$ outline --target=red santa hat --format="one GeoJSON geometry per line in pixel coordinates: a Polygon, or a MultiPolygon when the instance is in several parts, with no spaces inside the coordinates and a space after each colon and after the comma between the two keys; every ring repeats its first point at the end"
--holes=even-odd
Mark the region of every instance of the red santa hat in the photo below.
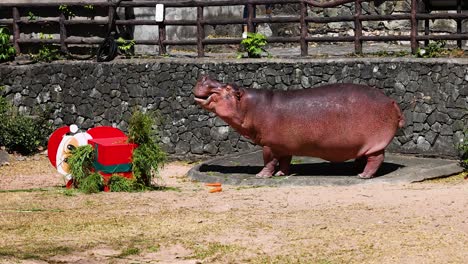
{"type": "Polygon", "coordinates": [[[71,126],[66,126],[59,128],[52,133],[49,139],[47,149],[48,157],[51,163],[54,167],[57,167],[56,161],[57,153],[59,146],[63,139],[63,137],[70,133],[75,133],[78,131],[78,127],[75,125],[69,125],[71,126]]]}

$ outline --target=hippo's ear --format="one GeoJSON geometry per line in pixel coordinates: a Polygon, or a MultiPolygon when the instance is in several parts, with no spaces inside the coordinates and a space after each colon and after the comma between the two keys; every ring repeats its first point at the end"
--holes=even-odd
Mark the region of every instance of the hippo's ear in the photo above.
{"type": "Polygon", "coordinates": [[[245,90],[241,88],[239,88],[235,90],[235,95],[238,101],[240,101],[245,92],[245,90]]]}
{"type": "Polygon", "coordinates": [[[239,87],[235,84],[227,84],[225,88],[228,92],[231,92],[231,90],[233,94],[240,102],[240,100],[244,93],[245,92],[244,89],[243,89],[239,87]]]}

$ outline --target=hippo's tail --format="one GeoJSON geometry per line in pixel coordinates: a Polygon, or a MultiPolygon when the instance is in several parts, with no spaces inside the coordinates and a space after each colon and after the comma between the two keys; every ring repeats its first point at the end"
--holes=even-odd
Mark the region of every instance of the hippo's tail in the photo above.
{"type": "Polygon", "coordinates": [[[392,102],[394,107],[395,107],[398,117],[398,127],[401,128],[405,125],[405,120],[404,116],[401,111],[400,106],[399,108],[398,104],[394,101],[392,102]]]}

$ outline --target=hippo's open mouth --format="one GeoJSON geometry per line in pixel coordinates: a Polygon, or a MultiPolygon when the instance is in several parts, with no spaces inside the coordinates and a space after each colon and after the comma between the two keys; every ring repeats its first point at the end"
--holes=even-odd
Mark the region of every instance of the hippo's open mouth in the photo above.
{"type": "Polygon", "coordinates": [[[195,94],[195,98],[194,98],[197,103],[205,105],[209,103],[210,103],[212,98],[211,99],[212,94],[208,96],[196,96],[195,94]]]}

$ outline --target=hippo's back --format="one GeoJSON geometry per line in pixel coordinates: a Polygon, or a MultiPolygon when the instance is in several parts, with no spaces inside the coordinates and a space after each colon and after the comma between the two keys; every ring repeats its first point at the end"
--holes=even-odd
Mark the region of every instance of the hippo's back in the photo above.
{"type": "Polygon", "coordinates": [[[315,156],[332,161],[341,161],[354,158],[384,149],[391,141],[402,122],[401,111],[394,101],[375,88],[363,85],[353,84],[331,84],[315,88],[300,90],[275,92],[271,92],[269,109],[272,122],[268,122],[267,129],[275,133],[268,133],[266,129],[261,135],[265,145],[270,145],[274,148],[283,148],[290,154],[295,155],[315,156]]]}

